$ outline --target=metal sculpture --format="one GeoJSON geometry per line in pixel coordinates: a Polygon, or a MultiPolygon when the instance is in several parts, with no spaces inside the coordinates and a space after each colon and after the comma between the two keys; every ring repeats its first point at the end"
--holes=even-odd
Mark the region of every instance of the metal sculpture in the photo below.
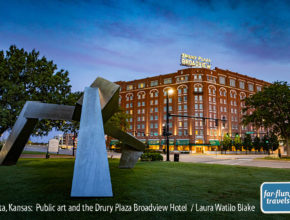
{"type": "Polygon", "coordinates": [[[75,106],[62,105],[42,103],[33,101],[27,101],[17,119],[7,140],[0,153],[0,165],[15,165],[17,162],[29,138],[39,119],[62,120],[71,120],[80,121],[79,141],[77,151],[74,170],[71,197],[112,197],[112,189],[104,136],[106,134],[121,141],[123,145],[119,168],[133,168],[145,148],[144,144],[133,136],[112,125],[109,120],[118,109],[119,89],[121,88],[116,84],[99,77],[94,81],[90,87],[85,88],[84,95],[77,102],[75,106]]]}

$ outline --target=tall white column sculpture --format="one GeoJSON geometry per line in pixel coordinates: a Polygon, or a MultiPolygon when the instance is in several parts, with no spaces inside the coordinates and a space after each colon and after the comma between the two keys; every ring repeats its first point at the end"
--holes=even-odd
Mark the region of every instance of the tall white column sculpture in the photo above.
{"type": "Polygon", "coordinates": [[[85,87],[80,123],[80,130],[78,138],[78,146],[76,156],[72,186],[71,197],[113,197],[111,182],[109,167],[106,149],[102,113],[101,109],[99,88],[85,87]]]}

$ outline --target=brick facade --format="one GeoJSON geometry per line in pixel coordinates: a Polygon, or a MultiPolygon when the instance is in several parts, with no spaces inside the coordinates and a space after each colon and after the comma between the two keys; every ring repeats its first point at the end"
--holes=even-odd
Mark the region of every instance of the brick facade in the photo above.
{"type": "MultiPolygon", "coordinates": [[[[170,132],[172,132],[170,148],[176,150],[194,151],[196,152],[215,149],[212,145],[205,148],[204,144],[208,144],[212,141],[216,140],[221,141],[224,134],[228,133],[233,136],[237,133],[242,135],[248,131],[253,131],[253,127],[249,126],[243,128],[240,124],[242,115],[241,109],[244,104],[242,100],[260,90],[269,83],[261,80],[227,70],[223,70],[218,68],[211,70],[203,68],[189,68],[180,70],[174,73],[145,78],[132,81],[121,81],[115,82],[121,86],[120,97],[120,105],[127,113],[132,115],[129,132],[133,135],[147,143],[156,149],[160,149],[164,148],[164,138],[162,135],[162,127],[165,123],[166,111],[166,89],[171,88],[175,91],[169,98],[169,107],[170,113],[222,119],[224,117],[227,121],[224,126],[220,120],[217,127],[214,120],[207,120],[176,117],[170,117],[170,132]]],[[[264,133],[263,128],[256,132],[259,134],[264,133]]]]}

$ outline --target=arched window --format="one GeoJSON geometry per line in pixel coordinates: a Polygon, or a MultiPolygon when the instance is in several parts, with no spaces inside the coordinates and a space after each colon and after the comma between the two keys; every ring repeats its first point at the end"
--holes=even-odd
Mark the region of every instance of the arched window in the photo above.
{"type": "Polygon", "coordinates": [[[145,91],[139,91],[137,94],[137,98],[140,99],[144,99],[145,97],[145,91]]]}
{"type": "Polygon", "coordinates": [[[151,89],[149,93],[151,98],[155,97],[159,97],[158,96],[159,93],[157,89],[152,89],[152,91],[151,89]]]}
{"type": "Polygon", "coordinates": [[[194,84],[194,92],[202,92],[203,90],[203,88],[202,84],[201,84],[197,83],[199,84],[194,84]]]}
{"type": "Polygon", "coordinates": [[[231,90],[230,93],[230,97],[232,98],[236,98],[237,94],[238,93],[234,90],[231,90]]]}
{"type": "Polygon", "coordinates": [[[178,95],[184,94],[187,94],[188,89],[187,85],[180,85],[177,87],[178,95]]]}
{"type": "Polygon", "coordinates": [[[222,86],[219,90],[220,92],[220,96],[226,96],[227,92],[225,88],[223,87],[222,86]]]}

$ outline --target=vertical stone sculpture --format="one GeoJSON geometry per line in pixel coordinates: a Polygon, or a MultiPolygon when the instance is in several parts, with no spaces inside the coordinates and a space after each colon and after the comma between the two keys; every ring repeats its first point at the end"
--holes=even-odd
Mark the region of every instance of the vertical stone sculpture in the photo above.
{"type": "Polygon", "coordinates": [[[78,145],[75,163],[71,194],[72,197],[109,197],[113,195],[112,190],[109,167],[105,142],[105,138],[101,108],[99,90],[98,88],[85,88],[84,96],[82,106],[82,110],[80,122],[80,130],[78,138],[78,145]]]}

